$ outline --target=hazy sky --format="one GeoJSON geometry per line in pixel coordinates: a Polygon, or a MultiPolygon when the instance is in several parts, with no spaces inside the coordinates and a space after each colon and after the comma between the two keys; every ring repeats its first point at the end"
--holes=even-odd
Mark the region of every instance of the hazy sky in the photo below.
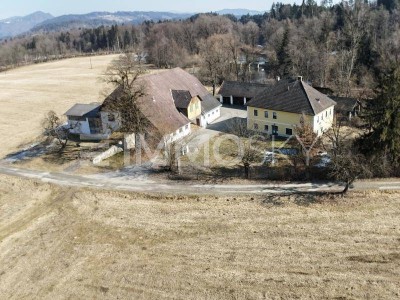
{"type": "MultiPolygon", "coordinates": [[[[12,16],[23,16],[39,10],[50,13],[56,16],[66,14],[75,14],[86,13],[96,11],[108,11],[112,12],[119,11],[133,11],[137,10],[144,11],[168,11],[191,12],[205,12],[214,11],[226,8],[244,8],[264,11],[269,10],[272,4],[276,0],[143,0],[139,1],[133,0],[0,0],[0,20],[12,16]]],[[[286,0],[278,2],[290,3],[301,2],[301,0],[286,0]]]]}

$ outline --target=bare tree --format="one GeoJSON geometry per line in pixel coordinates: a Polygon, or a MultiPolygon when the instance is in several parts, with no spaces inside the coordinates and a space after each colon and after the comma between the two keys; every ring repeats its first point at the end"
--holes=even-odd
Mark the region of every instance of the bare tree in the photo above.
{"type": "Polygon", "coordinates": [[[245,144],[243,150],[241,162],[244,166],[245,178],[248,179],[250,178],[250,169],[252,165],[256,163],[261,161],[261,150],[254,148],[251,142],[245,142],[245,144]]]}
{"type": "Polygon", "coordinates": [[[247,127],[246,119],[238,118],[233,118],[227,123],[228,133],[236,136],[241,139],[241,146],[242,144],[241,153],[241,164],[243,165],[246,179],[250,179],[250,169],[252,165],[258,162],[262,162],[262,153],[266,150],[256,146],[259,140],[265,141],[265,136],[261,134],[254,134],[254,131],[249,130],[247,127]]]}
{"type": "Polygon", "coordinates": [[[247,122],[245,118],[242,118],[236,117],[228,120],[226,125],[228,134],[232,134],[235,135],[239,137],[250,137],[254,132],[248,129],[247,126],[247,122]]]}
{"type": "Polygon", "coordinates": [[[307,117],[303,114],[300,119],[299,125],[295,127],[294,134],[295,132],[295,139],[291,141],[298,149],[302,159],[306,167],[309,167],[311,158],[315,156],[322,146],[321,140],[317,133],[315,133],[311,123],[307,121],[307,117]]]}
{"type": "Polygon", "coordinates": [[[141,137],[147,130],[150,124],[149,120],[141,111],[138,100],[142,97],[146,95],[144,87],[138,82],[139,77],[144,71],[131,53],[126,53],[111,63],[104,74],[104,81],[112,86],[115,90],[107,99],[104,106],[106,110],[117,113],[120,120],[120,126],[119,131],[128,134],[135,133],[135,150],[137,162],[140,161],[141,153],[141,137]]]}
{"type": "Polygon", "coordinates": [[[231,61],[229,49],[227,47],[227,39],[229,39],[229,35],[214,35],[205,40],[201,40],[199,44],[200,56],[203,62],[201,66],[200,72],[205,81],[209,82],[213,88],[213,96],[216,92],[216,86],[222,82],[226,75],[231,61]]]}
{"type": "Polygon", "coordinates": [[[170,172],[177,172],[179,169],[179,158],[181,153],[180,152],[180,148],[181,146],[179,142],[173,141],[175,142],[168,143],[165,145],[164,150],[164,157],[166,164],[166,166],[170,172]]]}
{"type": "Polygon", "coordinates": [[[73,127],[69,125],[64,124],[59,116],[53,111],[49,111],[45,117],[42,121],[43,134],[51,143],[55,139],[60,147],[59,151],[62,152],[67,145],[70,137],[70,131],[77,126],[73,127]]]}
{"type": "Polygon", "coordinates": [[[349,138],[349,134],[344,133],[340,122],[334,124],[334,125],[325,135],[329,144],[326,145],[329,150],[331,160],[328,167],[329,169],[330,176],[336,180],[341,181],[345,184],[342,194],[346,194],[351,186],[359,176],[368,174],[367,163],[364,156],[360,154],[354,146],[352,141],[349,138]]]}

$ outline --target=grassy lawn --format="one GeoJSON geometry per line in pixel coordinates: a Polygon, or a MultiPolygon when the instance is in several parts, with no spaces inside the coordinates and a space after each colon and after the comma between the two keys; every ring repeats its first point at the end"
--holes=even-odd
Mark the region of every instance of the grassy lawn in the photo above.
{"type": "Polygon", "coordinates": [[[289,299],[395,299],[399,297],[400,275],[400,246],[398,218],[400,211],[400,194],[385,192],[352,193],[347,199],[327,200],[298,196],[287,197],[211,196],[168,196],[70,189],[0,175],[0,294],[3,299],[39,298],[52,299],[289,299]]]}
{"type": "Polygon", "coordinates": [[[0,149],[0,158],[24,145],[31,143],[41,134],[41,121],[46,113],[50,110],[54,110],[57,114],[64,114],[74,103],[88,103],[102,101],[105,97],[100,93],[105,87],[104,83],[100,82],[99,78],[105,71],[109,63],[119,55],[107,55],[109,56],[84,57],[69,59],[23,67],[8,71],[0,74],[0,102],[1,106],[0,115],[0,134],[5,142],[0,149]]]}

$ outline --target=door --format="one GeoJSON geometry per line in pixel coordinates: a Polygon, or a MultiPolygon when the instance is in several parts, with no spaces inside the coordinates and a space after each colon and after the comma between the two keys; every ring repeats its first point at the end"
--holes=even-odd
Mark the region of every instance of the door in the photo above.
{"type": "Polygon", "coordinates": [[[93,134],[98,134],[102,132],[102,126],[101,119],[99,118],[89,118],[89,123],[90,133],[93,134]]]}
{"type": "Polygon", "coordinates": [[[272,125],[272,134],[274,135],[278,135],[278,126],[274,125],[272,125]]]}

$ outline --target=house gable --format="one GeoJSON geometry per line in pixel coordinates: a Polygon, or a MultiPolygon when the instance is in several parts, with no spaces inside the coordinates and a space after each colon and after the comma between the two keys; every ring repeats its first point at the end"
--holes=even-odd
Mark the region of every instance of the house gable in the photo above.
{"type": "Polygon", "coordinates": [[[290,81],[284,81],[280,82],[272,88],[267,89],[252,100],[247,103],[248,111],[248,129],[265,132],[271,134],[276,134],[284,136],[290,135],[297,124],[299,124],[301,116],[305,115],[307,120],[313,127],[315,132],[320,134],[332,126],[335,102],[333,100],[314,89],[312,87],[300,80],[292,80],[290,81]]]}

